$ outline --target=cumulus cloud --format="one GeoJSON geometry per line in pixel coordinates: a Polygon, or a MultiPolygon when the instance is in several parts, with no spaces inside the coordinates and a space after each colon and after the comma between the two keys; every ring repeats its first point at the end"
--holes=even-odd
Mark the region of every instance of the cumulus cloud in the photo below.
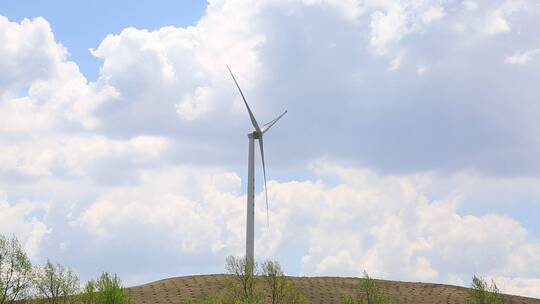
{"type": "Polygon", "coordinates": [[[411,3],[410,1],[368,1],[368,7],[374,10],[371,15],[370,20],[370,26],[371,30],[370,41],[376,52],[382,55],[388,53],[391,49],[396,47],[403,38],[416,32],[422,31],[425,27],[430,25],[435,22],[440,20],[446,15],[444,7],[430,1],[416,1],[411,3]]]}
{"type": "MultiPolygon", "coordinates": [[[[433,176],[427,173],[407,176],[381,176],[369,170],[347,168],[324,161],[315,165],[316,180],[281,182],[269,181],[270,215],[270,226],[265,226],[265,211],[263,193],[258,193],[256,201],[256,255],[262,258],[285,255],[293,248],[302,252],[300,273],[306,275],[360,275],[365,270],[379,278],[467,284],[473,274],[501,277],[508,287],[513,279],[528,281],[527,291],[509,287],[509,290],[540,296],[540,286],[531,281],[540,271],[539,244],[519,222],[506,216],[492,214],[478,215],[463,215],[458,212],[461,196],[452,191],[434,199],[429,199],[426,194],[431,187],[433,176]]],[[[222,257],[231,252],[241,254],[243,250],[243,233],[245,196],[240,195],[240,178],[235,174],[213,169],[200,174],[186,167],[172,170],[145,173],[140,185],[127,188],[119,188],[104,194],[87,208],[76,223],[89,233],[108,241],[122,241],[129,247],[141,242],[149,242],[157,233],[161,246],[172,248],[180,254],[192,255],[210,253],[222,257]]]]}
{"type": "Polygon", "coordinates": [[[0,128],[0,132],[27,132],[52,128],[64,125],[78,126],[88,129],[94,128],[98,123],[93,115],[95,110],[102,104],[116,97],[116,92],[112,87],[88,82],[80,72],[77,65],[73,62],[67,60],[67,50],[60,44],[55,41],[52,31],[47,21],[42,18],[36,18],[32,20],[24,19],[21,23],[11,22],[6,17],[0,16],[0,42],[3,46],[0,50],[0,67],[4,72],[0,79],[0,118],[5,122],[0,128]]]}
{"type": "Polygon", "coordinates": [[[11,235],[16,235],[27,253],[33,258],[38,257],[40,253],[41,245],[45,236],[51,231],[43,221],[43,220],[36,215],[40,213],[45,213],[47,209],[47,205],[43,204],[38,204],[30,202],[20,202],[13,204],[9,203],[4,192],[0,192],[0,233],[8,237],[11,235]]]}
{"type": "Polygon", "coordinates": [[[197,118],[201,115],[208,111],[209,111],[209,107],[208,102],[211,92],[211,88],[207,87],[199,87],[195,90],[195,94],[192,96],[189,95],[184,97],[176,106],[177,113],[183,118],[187,120],[193,120],[197,118]]]}
{"type": "Polygon", "coordinates": [[[0,16],[1,31],[0,40],[3,46],[0,50],[0,66],[4,72],[0,79],[0,93],[5,94],[9,89],[14,90],[28,86],[28,84],[36,80],[50,78],[56,71],[57,63],[65,59],[67,51],[62,45],[55,43],[52,31],[47,21],[42,18],[37,18],[33,20],[24,19],[21,23],[10,22],[6,17],[0,16]]]}
{"type": "Polygon", "coordinates": [[[97,129],[100,133],[126,138],[142,133],[166,135],[177,138],[182,160],[218,163],[226,159],[237,164],[241,159],[229,151],[242,144],[239,134],[247,132],[249,125],[243,105],[225,68],[225,64],[230,64],[257,116],[262,121],[272,118],[284,108],[288,108],[291,115],[280,126],[306,135],[307,146],[294,140],[290,133],[276,129],[286,148],[275,151],[295,151],[276,155],[280,162],[305,162],[323,155],[351,160],[390,172],[410,172],[427,169],[452,170],[470,169],[492,174],[536,174],[540,167],[532,160],[535,154],[525,155],[516,151],[534,151],[538,145],[535,137],[524,135],[518,140],[509,134],[524,134],[527,129],[537,129],[530,100],[534,99],[534,80],[518,83],[506,73],[494,73],[488,78],[482,76],[488,64],[504,71],[504,63],[493,63],[508,55],[504,48],[514,39],[505,35],[487,35],[484,26],[494,16],[518,27],[534,19],[534,13],[519,19],[510,17],[520,14],[527,5],[514,1],[443,3],[428,1],[369,1],[365,2],[319,1],[257,1],[252,6],[234,0],[209,3],[206,15],[194,26],[184,28],[166,27],[152,31],[130,28],[108,36],[91,52],[104,61],[98,84],[115,88],[118,100],[104,103],[101,107],[97,129]],[[519,100],[507,87],[524,86],[529,88],[521,91],[519,100]],[[210,141],[220,144],[220,155],[207,147],[210,141]],[[349,141],[349,132],[355,132],[362,141],[349,141]],[[483,155],[486,149],[497,152],[498,158],[483,155]],[[515,112],[504,120],[498,118],[498,113],[515,112]],[[323,147],[316,142],[322,138],[330,144],[323,147]],[[503,167],[501,163],[516,163],[513,168],[503,167]],[[510,145],[521,146],[512,151],[506,149],[510,145]],[[492,51],[478,58],[487,47],[492,51]],[[229,126],[216,131],[216,125],[229,126]],[[382,84],[391,89],[380,91],[382,84]],[[330,126],[325,121],[339,121],[330,126]]]}
{"type": "Polygon", "coordinates": [[[0,149],[0,177],[11,203],[0,203],[9,222],[34,255],[63,256],[88,276],[99,267],[117,267],[119,273],[145,280],[181,274],[220,271],[225,254],[243,254],[245,198],[239,172],[244,172],[246,137],[250,125],[243,104],[224,66],[230,64],[261,123],[287,108],[290,113],[266,137],[268,164],[277,180],[269,182],[270,227],[264,225],[266,219],[262,193],[257,194],[257,256],[279,257],[293,274],[359,275],[365,269],[378,277],[466,284],[473,273],[502,279],[511,291],[538,296],[539,249],[531,216],[540,195],[539,189],[537,73],[505,64],[530,62],[535,53],[515,53],[537,43],[537,11],[523,12],[531,1],[348,1],[319,0],[314,1],[210,1],[205,15],[193,27],[163,27],[155,30],[130,28],[108,35],[91,53],[103,62],[97,82],[88,82],[55,39],[48,22],[41,17],[16,23],[0,17],[0,79],[0,149]],[[46,197],[47,217],[34,216],[45,208],[37,202],[46,197]],[[311,172],[306,165],[322,157],[333,161],[318,162],[311,172]],[[101,261],[90,264],[84,259],[91,253],[101,261]]]}
{"type": "Polygon", "coordinates": [[[6,147],[0,159],[1,171],[6,172],[15,172],[23,175],[34,176],[83,176],[89,172],[89,167],[94,161],[109,158],[122,158],[135,164],[140,164],[157,158],[167,147],[167,140],[159,137],[145,136],[136,137],[125,141],[112,140],[101,136],[82,136],[56,137],[50,136],[46,139],[36,138],[32,140],[18,143],[3,143],[6,147]]]}
{"type": "Polygon", "coordinates": [[[516,294],[529,297],[539,297],[538,290],[538,286],[540,286],[540,279],[536,278],[519,278],[497,277],[491,277],[496,283],[505,293],[512,294],[516,294]]]}
{"type": "Polygon", "coordinates": [[[101,196],[85,210],[76,223],[92,234],[104,240],[122,238],[129,234],[134,237],[126,239],[130,242],[139,242],[141,238],[150,239],[157,233],[161,236],[159,240],[162,245],[170,244],[178,252],[187,253],[216,252],[226,250],[238,250],[241,244],[242,228],[240,216],[245,206],[240,200],[240,179],[235,173],[215,173],[183,168],[178,169],[143,173],[139,185],[125,188],[120,187],[101,196]]]}

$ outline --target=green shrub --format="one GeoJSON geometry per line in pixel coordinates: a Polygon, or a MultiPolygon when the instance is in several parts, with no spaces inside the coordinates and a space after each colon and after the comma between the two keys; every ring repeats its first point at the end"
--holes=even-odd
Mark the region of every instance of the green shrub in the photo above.
{"type": "Polygon", "coordinates": [[[305,299],[302,293],[296,288],[291,280],[284,275],[284,274],[278,261],[265,261],[262,265],[261,273],[264,284],[264,290],[270,304],[290,304],[305,303],[305,299]]]}
{"type": "Polygon", "coordinates": [[[93,280],[89,280],[85,285],[84,289],[80,297],[83,304],[95,304],[97,300],[96,295],[96,285],[94,281],[93,280]]]}
{"type": "Polygon", "coordinates": [[[348,295],[344,297],[343,297],[340,303],[343,304],[356,304],[357,302],[352,296],[348,295]]]}
{"type": "Polygon", "coordinates": [[[362,288],[365,294],[365,295],[361,302],[363,304],[391,304],[392,302],[391,298],[378,286],[375,280],[370,277],[365,271],[364,273],[364,277],[362,280],[362,288]]]}
{"type": "Polygon", "coordinates": [[[115,274],[111,275],[105,272],[95,281],[91,280],[86,284],[81,298],[84,304],[133,304],[134,302],[129,297],[122,286],[120,278],[115,274]]]}
{"type": "Polygon", "coordinates": [[[341,300],[341,304],[392,304],[392,299],[378,286],[376,281],[367,274],[367,272],[364,272],[364,277],[360,280],[361,290],[363,295],[360,299],[356,300],[350,296],[345,297],[341,300]]]}
{"type": "Polygon", "coordinates": [[[490,285],[482,278],[473,275],[471,286],[471,290],[469,292],[469,298],[464,302],[467,304],[502,304],[506,303],[506,300],[493,280],[492,280],[490,285]]]}

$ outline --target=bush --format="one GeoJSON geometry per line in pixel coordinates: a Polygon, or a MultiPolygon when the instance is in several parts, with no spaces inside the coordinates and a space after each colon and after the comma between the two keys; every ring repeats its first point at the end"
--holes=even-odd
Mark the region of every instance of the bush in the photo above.
{"type": "Polygon", "coordinates": [[[28,257],[22,248],[17,238],[13,236],[11,239],[7,239],[2,235],[0,235],[0,290],[3,290],[0,294],[0,304],[9,303],[13,303],[18,300],[25,299],[28,295],[31,287],[32,271],[32,266],[28,257]]]}
{"type": "Polygon", "coordinates": [[[230,275],[229,279],[225,281],[226,289],[225,301],[233,301],[230,303],[262,303],[262,296],[261,291],[256,284],[255,276],[258,274],[258,264],[251,260],[241,257],[229,256],[226,260],[226,272],[230,275]]]}
{"type": "MultiPolygon", "coordinates": [[[[222,292],[194,302],[198,304],[261,304],[265,303],[276,304],[301,304],[305,303],[305,299],[303,295],[284,274],[279,263],[275,261],[265,261],[260,268],[257,264],[240,257],[229,256],[226,261],[226,270],[229,275],[225,281],[225,288],[222,292]]],[[[191,300],[187,303],[193,303],[191,300]]]]}
{"type": "Polygon", "coordinates": [[[278,261],[265,261],[262,266],[262,275],[265,286],[265,290],[271,304],[290,304],[305,303],[304,295],[298,291],[290,279],[285,276],[278,261]]]}
{"type": "Polygon", "coordinates": [[[367,272],[364,272],[364,276],[360,282],[361,288],[363,295],[360,299],[356,300],[350,296],[348,296],[342,299],[341,304],[392,304],[392,299],[378,286],[376,281],[367,274],[367,272]]]}
{"type": "Polygon", "coordinates": [[[358,302],[351,296],[349,295],[343,298],[342,299],[340,303],[343,304],[355,304],[358,302]]]}
{"type": "Polygon", "coordinates": [[[83,291],[81,295],[81,297],[82,303],[87,304],[93,304],[97,303],[96,292],[96,286],[95,281],[91,280],[86,283],[83,291]]]}
{"type": "Polygon", "coordinates": [[[473,276],[469,298],[464,302],[467,304],[502,304],[506,303],[506,300],[493,280],[492,280],[490,285],[482,278],[475,276],[473,276]]]}
{"type": "Polygon", "coordinates": [[[79,290],[79,277],[72,271],[59,264],[55,265],[49,261],[42,267],[35,269],[33,282],[36,292],[36,296],[43,300],[46,303],[56,304],[65,303],[70,303],[74,302],[74,296],[79,290]]]}
{"type": "Polygon", "coordinates": [[[104,272],[97,281],[90,280],[85,286],[84,291],[81,297],[84,304],[130,304],[134,303],[129,297],[122,286],[120,278],[116,274],[110,275],[104,272]]]}

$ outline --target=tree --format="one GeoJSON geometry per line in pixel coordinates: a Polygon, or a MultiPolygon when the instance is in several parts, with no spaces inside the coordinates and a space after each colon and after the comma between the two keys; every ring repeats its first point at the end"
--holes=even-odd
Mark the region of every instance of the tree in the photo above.
{"type": "Polygon", "coordinates": [[[271,304],[289,304],[304,303],[305,301],[304,297],[293,284],[291,280],[286,277],[278,261],[265,261],[262,265],[262,275],[266,286],[265,290],[267,291],[271,304]]]}
{"type": "Polygon", "coordinates": [[[285,295],[285,291],[287,283],[286,279],[280,265],[277,261],[265,261],[262,266],[262,272],[263,276],[270,298],[270,303],[273,304],[283,303],[283,299],[285,295]]]}
{"type": "Polygon", "coordinates": [[[229,275],[225,281],[225,286],[224,290],[216,294],[210,295],[209,297],[195,301],[189,301],[186,303],[209,304],[260,304],[264,303],[279,304],[302,304],[306,302],[303,294],[296,288],[291,280],[284,275],[280,265],[277,261],[265,261],[259,270],[258,265],[241,257],[228,256],[226,262],[226,269],[229,275]]]}
{"type": "Polygon", "coordinates": [[[120,278],[115,274],[111,275],[105,272],[95,281],[91,280],[86,284],[82,295],[81,296],[83,303],[88,304],[133,304],[134,302],[129,297],[122,286],[120,278]]]}
{"type": "Polygon", "coordinates": [[[42,299],[47,303],[56,304],[60,304],[73,302],[73,297],[79,290],[79,279],[76,273],[69,269],[59,264],[54,264],[48,259],[47,263],[42,267],[35,269],[34,284],[38,297],[42,299]]]}
{"type": "Polygon", "coordinates": [[[363,304],[391,304],[392,302],[391,298],[377,285],[376,281],[367,274],[367,272],[364,272],[364,276],[362,280],[362,289],[365,294],[361,302],[363,304]]]}
{"type": "Polygon", "coordinates": [[[360,299],[356,300],[350,296],[345,297],[341,300],[341,304],[392,304],[392,299],[378,286],[377,282],[368,275],[367,272],[364,272],[364,276],[360,282],[362,292],[363,290],[363,295],[360,299]]]}
{"type": "Polygon", "coordinates": [[[231,293],[231,295],[237,301],[251,303],[260,303],[261,299],[260,291],[256,287],[256,282],[255,277],[258,271],[258,265],[252,260],[241,257],[229,256],[226,260],[226,269],[229,274],[232,275],[232,281],[226,282],[228,289],[231,293]]]}
{"type": "Polygon", "coordinates": [[[81,295],[81,297],[82,303],[87,304],[95,304],[97,296],[96,295],[96,286],[95,281],[91,280],[89,280],[85,285],[85,286],[81,295]]]}
{"type": "Polygon", "coordinates": [[[482,278],[475,276],[473,276],[469,298],[464,302],[467,304],[502,304],[506,303],[504,296],[501,293],[499,289],[492,279],[491,284],[488,284],[487,281],[482,278]]]}
{"type": "Polygon", "coordinates": [[[13,303],[18,300],[25,298],[28,294],[31,287],[32,266],[27,255],[22,248],[17,238],[13,236],[11,239],[7,239],[2,235],[0,235],[0,304],[9,303],[13,303]]]}

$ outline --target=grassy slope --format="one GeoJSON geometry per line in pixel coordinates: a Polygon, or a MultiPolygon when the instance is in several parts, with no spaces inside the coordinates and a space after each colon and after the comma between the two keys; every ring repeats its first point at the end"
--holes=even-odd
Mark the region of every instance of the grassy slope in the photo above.
{"type": "MultiPolygon", "coordinates": [[[[200,276],[190,276],[166,279],[143,285],[128,288],[129,295],[139,304],[172,304],[181,303],[188,298],[197,299],[219,291],[223,288],[222,281],[224,275],[202,275],[200,276]]],[[[380,280],[379,285],[394,298],[396,304],[421,304],[434,303],[463,304],[466,294],[466,288],[439,284],[417,283],[389,281],[380,280]]],[[[359,295],[359,282],[357,278],[322,277],[292,277],[293,282],[305,295],[309,303],[318,304],[329,304],[338,303],[343,295],[359,295]]],[[[516,304],[540,304],[540,299],[534,299],[515,296],[508,296],[509,303],[516,304]]]]}

